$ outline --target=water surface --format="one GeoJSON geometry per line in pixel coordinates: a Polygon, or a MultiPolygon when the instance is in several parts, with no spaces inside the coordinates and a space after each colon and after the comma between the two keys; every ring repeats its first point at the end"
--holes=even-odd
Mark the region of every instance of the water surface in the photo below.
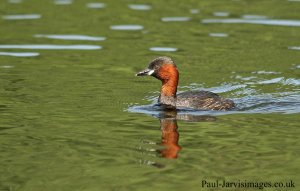
{"type": "Polygon", "coordinates": [[[165,52],[174,52],[178,50],[177,48],[169,47],[153,47],[149,48],[150,51],[165,52]]]}
{"type": "Polygon", "coordinates": [[[34,36],[34,37],[39,38],[46,38],[53,39],[70,40],[78,40],[95,41],[102,41],[107,39],[104,37],[83,35],[69,35],[53,34],[49,35],[43,34],[37,34],[35,35],[34,36]]]}
{"type": "Polygon", "coordinates": [[[97,9],[105,8],[106,6],[106,4],[104,3],[87,3],[86,5],[88,8],[97,9]]]}
{"type": "Polygon", "coordinates": [[[203,18],[202,23],[225,23],[232,24],[236,23],[253,24],[271,25],[288,26],[300,26],[300,20],[285,20],[267,19],[261,19],[253,18],[255,19],[250,19],[246,18],[248,19],[204,19],[203,18]]]}
{"type": "Polygon", "coordinates": [[[39,56],[39,53],[35,52],[0,52],[0,56],[8,56],[23,57],[28,57],[39,56]]]}
{"type": "Polygon", "coordinates": [[[16,45],[12,44],[14,45],[0,45],[0,49],[32,49],[49,50],[85,50],[91,50],[100,49],[103,47],[96,45],[52,45],[48,44],[30,45],[26,45],[24,44],[20,45],[16,45]]]}
{"type": "Polygon", "coordinates": [[[191,18],[189,17],[163,17],[161,20],[164,22],[183,22],[191,20],[191,18]]]}
{"type": "Polygon", "coordinates": [[[130,31],[133,30],[131,31],[139,30],[143,30],[144,28],[143,26],[139,25],[114,25],[109,28],[112,30],[123,30],[127,31],[126,30],[130,31]]]}
{"type": "Polygon", "coordinates": [[[144,11],[150,10],[152,7],[150,5],[140,4],[129,4],[128,6],[130,9],[144,11]]]}
{"type": "Polygon", "coordinates": [[[23,20],[40,19],[41,17],[41,15],[39,14],[24,14],[20,15],[19,14],[15,15],[6,15],[2,16],[3,19],[8,20],[23,20]]]}
{"type": "MultiPolygon", "coordinates": [[[[176,0],[168,1],[155,0],[127,1],[118,0],[90,1],[50,0],[10,1],[2,0],[0,4],[0,53],[0,165],[0,190],[21,191],[130,190],[219,190],[212,188],[202,188],[202,180],[236,181],[241,180],[264,182],[279,182],[294,181],[297,187],[289,190],[299,190],[300,174],[299,146],[300,126],[300,89],[300,60],[299,3],[286,0],[280,1],[245,1],[176,0]],[[227,112],[199,111],[187,109],[167,112],[155,106],[159,93],[161,82],[152,77],[138,78],[133,74],[147,67],[150,61],[159,56],[169,56],[173,58],[180,72],[179,92],[194,90],[210,90],[237,102],[237,109],[227,112]],[[150,10],[133,10],[127,5],[150,5],[150,10]],[[4,16],[21,15],[19,20],[7,20],[4,16]],[[39,14],[38,19],[24,19],[24,15],[39,14]],[[217,12],[231,13],[224,18],[213,14],[217,12]],[[171,18],[170,22],[164,22],[161,18],[171,18]],[[26,57],[27,53],[40,55],[26,57]]],[[[226,190],[246,190],[242,188],[229,188],[226,190]]]]}

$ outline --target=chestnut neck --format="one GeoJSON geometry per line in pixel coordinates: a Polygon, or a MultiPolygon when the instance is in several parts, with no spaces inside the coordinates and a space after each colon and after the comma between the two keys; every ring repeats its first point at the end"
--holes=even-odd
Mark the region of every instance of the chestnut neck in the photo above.
{"type": "Polygon", "coordinates": [[[176,99],[177,87],[179,79],[179,74],[177,70],[177,68],[172,65],[171,66],[169,65],[170,66],[165,66],[160,72],[160,79],[162,82],[161,92],[160,93],[159,102],[166,105],[176,106],[176,99]]]}
{"type": "Polygon", "coordinates": [[[178,77],[176,77],[172,76],[170,79],[162,80],[161,95],[161,96],[174,97],[174,98],[176,97],[178,81],[178,77]]]}

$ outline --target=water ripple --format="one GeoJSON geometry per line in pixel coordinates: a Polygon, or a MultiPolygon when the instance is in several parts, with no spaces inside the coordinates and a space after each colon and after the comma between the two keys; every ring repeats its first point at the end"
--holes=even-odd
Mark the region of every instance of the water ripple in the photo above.
{"type": "Polygon", "coordinates": [[[177,48],[169,47],[153,47],[149,48],[150,51],[154,51],[167,52],[174,52],[178,50],[177,48]]]}
{"type": "Polygon", "coordinates": [[[145,28],[141,25],[114,25],[109,28],[112,30],[118,30],[131,31],[142,30],[145,28]]]}
{"type": "Polygon", "coordinates": [[[228,34],[226,33],[209,33],[209,36],[214,37],[228,37],[228,34]]]}
{"type": "Polygon", "coordinates": [[[14,68],[14,66],[8,65],[3,65],[5,66],[0,66],[2,68],[7,69],[14,68]]]}
{"type": "Polygon", "coordinates": [[[102,41],[107,39],[104,37],[99,37],[83,35],[66,35],[52,34],[48,35],[44,34],[37,34],[35,35],[34,36],[34,37],[39,38],[45,38],[54,39],[71,40],[78,40],[95,41],[102,41]]]}
{"type": "Polygon", "coordinates": [[[200,13],[200,10],[198,9],[190,9],[190,13],[192,14],[196,14],[200,13]]]}
{"type": "Polygon", "coordinates": [[[288,49],[293,50],[300,50],[300,46],[292,46],[288,47],[288,49]]]}
{"type": "Polygon", "coordinates": [[[9,3],[16,4],[22,3],[22,0],[8,0],[9,3]]]}
{"type": "Polygon", "coordinates": [[[285,79],[282,77],[277,77],[279,78],[274,78],[269,80],[259,81],[258,84],[271,84],[281,82],[285,79]]]}
{"type": "MultiPolygon", "coordinates": [[[[285,114],[300,113],[300,96],[294,92],[287,92],[283,94],[285,95],[280,95],[280,93],[269,94],[251,95],[247,95],[243,97],[231,99],[236,103],[236,108],[232,110],[228,111],[219,111],[201,110],[185,108],[177,108],[177,115],[201,116],[206,115],[212,115],[212,116],[233,114],[250,113],[281,113],[285,114]]],[[[156,100],[154,103],[147,105],[133,105],[129,106],[126,110],[130,112],[137,113],[142,113],[154,116],[159,117],[164,110],[163,108],[155,104],[156,100]]]]}
{"type": "Polygon", "coordinates": [[[206,24],[209,23],[219,23],[232,24],[236,23],[239,24],[257,24],[266,25],[283,26],[300,26],[300,21],[298,20],[285,20],[267,19],[242,19],[236,18],[238,19],[204,19],[203,18],[202,23],[206,24]]]}
{"type": "Polygon", "coordinates": [[[32,57],[39,56],[40,54],[36,52],[0,52],[0,55],[2,56],[6,56],[21,57],[32,57]]]}
{"type": "Polygon", "coordinates": [[[139,10],[144,11],[151,10],[152,7],[150,5],[142,4],[130,4],[127,6],[131,9],[135,10],[139,10]]]}
{"type": "Polygon", "coordinates": [[[281,72],[267,71],[263,71],[265,70],[261,71],[252,72],[252,74],[268,74],[266,75],[273,74],[281,74],[281,72]]]}
{"type": "Polygon", "coordinates": [[[15,15],[6,15],[2,16],[3,19],[8,20],[27,20],[36,19],[40,19],[41,17],[41,15],[39,14],[17,14],[15,15]]]}
{"type": "Polygon", "coordinates": [[[267,19],[267,16],[261,15],[243,15],[242,18],[245,19],[267,19]]]}
{"type": "MultiPolygon", "coordinates": [[[[193,84],[189,86],[179,87],[179,89],[187,89],[193,91],[204,90],[209,91],[220,94],[225,93],[232,95],[227,97],[231,97],[236,104],[236,109],[229,111],[213,111],[201,110],[186,108],[178,108],[177,113],[179,115],[199,116],[204,115],[225,115],[229,114],[250,113],[284,113],[282,114],[300,113],[300,98],[299,89],[295,86],[300,86],[300,79],[279,77],[268,80],[264,80],[262,81],[257,78],[250,78],[254,80],[251,85],[245,84],[223,84],[220,86],[208,88],[205,88],[198,84],[193,84]],[[264,93],[258,92],[253,88],[253,84],[262,84],[266,85],[275,83],[276,84],[292,86],[292,90],[284,92],[280,91],[272,93],[264,93]]],[[[127,111],[137,113],[142,113],[155,116],[159,116],[164,110],[163,108],[158,105],[156,105],[158,97],[149,96],[145,99],[153,103],[149,105],[142,105],[134,104],[128,107],[127,111]]],[[[238,78],[241,79],[242,77],[238,78]]]]}
{"type": "Polygon", "coordinates": [[[223,17],[227,17],[231,14],[228,12],[214,12],[213,14],[214,16],[223,17]]]}
{"type": "Polygon", "coordinates": [[[54,3],[54,4],[59,5],[69,5],[73,3],[73,0],[55,0],[54,3]]]}
{"type": "Polygon", "coordinates": [[[161,18],[161,21],[166,22],[183,22],[191,20],[191,18],[189,17],[165,17],[161,18]]]}
{"type": "Polygon", "coordinates": [[[106,6],[106,4],[104,3],[89,3],[85,5],[89,8],[96,9],[98,9],[105,8],[106,6]]]}
{"type": "MultiPolygon", "coordinates": [[[[300,84],[300,79],[293,78],[277,77],[270,79],[265,79],[260,77],[262,76],[255,76],[243,77],[238,75],[238,76],[233,77],[240,80],[246,81],[245,84],[250,85],[264,85],[273,84],[284,85],[284,86],[288,85],[293,86],[299,86],[300,84]]],[[[260,71],[256,72],[252,72],[252,74],[261,74],[268,75],[281,74],[280,72],[275,72],[260,71]]],[[[295,68],[290,68],[293,69],[295,68]]]]}
{"type": "Polygon", "coordinates": [[[292,68],[290,69],[300,69],[300,65],[296,65],[292,68]]]}
{"type": "Polygon", "coordinates": [[[53,45],[45,44],[41,44],[39,45],[0,45],[0,49],[31,49],[48,50],[95,50],[100,49],[103,47],[96,45],[53,45]]]}

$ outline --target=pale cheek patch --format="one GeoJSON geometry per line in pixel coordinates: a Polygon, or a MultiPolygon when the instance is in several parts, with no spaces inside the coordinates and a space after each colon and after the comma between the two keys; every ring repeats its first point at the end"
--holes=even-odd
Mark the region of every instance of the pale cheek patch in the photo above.
{"type": "Polygon", "coordinates": [[[148,73],[149,76],[153,74],[154,72],[154,70],[150,70],[148,73]]]}

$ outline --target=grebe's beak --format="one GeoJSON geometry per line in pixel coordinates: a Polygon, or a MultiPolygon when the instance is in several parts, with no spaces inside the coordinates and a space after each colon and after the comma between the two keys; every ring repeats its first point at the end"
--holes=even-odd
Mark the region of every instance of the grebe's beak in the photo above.
{"type": "Polygon", "coordinates": [[[154,70],[150,69],[146,68],[148,69],[146,69],[142,71],[137,73],[136,76],[147,76],[148,75],[149,76],[153,74],[154,72],[154,70]]]}

